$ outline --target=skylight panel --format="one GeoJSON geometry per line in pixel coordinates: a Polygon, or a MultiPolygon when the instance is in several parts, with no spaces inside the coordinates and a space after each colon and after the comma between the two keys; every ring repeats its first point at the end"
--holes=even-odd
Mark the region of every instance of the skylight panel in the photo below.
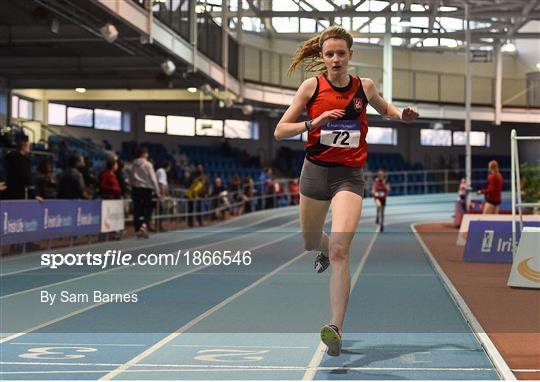
{"type": "Polygon", "coordinates": [[[306,3],[308,3],[313,6],[313,8],[319,11],[333,11],[334,7],[329,3],[325,0],[306,0],[306,3]]]}
{"type": "Polygon", "coordinates": [[[272,24],[275,29],[278,33],[297,33],[299,29],[299,19],[296,17],[286,18],[288,17],[273,17],[272,20],[272,24]]]}
{"type": "Polygon", "coordinates": [[[280,1],[276,1],[272,2],[272,10],[275,11],[298,11],[299,7],[296,3],[291,0],[278,0],[280,1]]]}
{"type": "Polygon", "coordinates": [[[455,18],[443,17],[439,17],[438,20],[439,24],[446,30],[450,32],[452,31],[456,31],[464,29],[463,28],[463,21],[459,19],[455,18]]]}
{"type": "Polygon", "coordinates": [[[411,20],[411,24],[418,28],[428,28],[429,26],[429,19],[426,17],[412,17],[411,20]]]}
{"type": "Polygon", "coordinates": [[[355,30],[357,29],[367,21],[370,19],[367,17],[354,17],[353,20],[353,30],[355,30]]]}
{"type": "Polygon", "coordinates": [[[391,40],[391,44],[394,46],[401,46],[403,43],[403,39],[398,37],[392,37],[391,40]]]}
{"type": "Polygon", "coordinates": [[[300,21],[300,32],[303,33],[314,33],[316,30],[316,20],[312,19],[305,18],[301,18],[300,21]]]}

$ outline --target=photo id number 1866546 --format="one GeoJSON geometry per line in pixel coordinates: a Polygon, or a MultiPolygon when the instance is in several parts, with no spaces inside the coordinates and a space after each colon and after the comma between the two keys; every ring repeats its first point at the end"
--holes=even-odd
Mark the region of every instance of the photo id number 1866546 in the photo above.
{"type": "Polygon", "coordinates": [[[247,266],[251,265],[252,260],[250,251],[233,251],[229,250],[219,251],[208,251],[210,250],[200,251],[196,250],[194,251],[186,251],[183,255],[186,260],[186,265],[190,266],[191,265],[197,266],[202,265],[208,266],[212,265],[217,266],[222,265],[229,266],[233,265],[240,266],[242,265],[247,266]]]}

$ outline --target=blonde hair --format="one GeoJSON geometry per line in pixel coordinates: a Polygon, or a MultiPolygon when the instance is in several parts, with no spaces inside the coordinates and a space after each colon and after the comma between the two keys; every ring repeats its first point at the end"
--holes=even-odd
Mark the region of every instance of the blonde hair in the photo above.
{"type": "Polygon", "coordinates": [[[300,64],[304,63],[305,70],[308,72],[317,72],[325,70],[325,66],[320,56],[323,44],[327,39],[334,38],[346,41],[348,48],[351,49],[353,44],[353,36],[343,28],[339,26],[332,26],[324,31],[318,36],[316,36],[306,41],[296,52],[288,69],[288,75],[291,75],[300,64]]]}

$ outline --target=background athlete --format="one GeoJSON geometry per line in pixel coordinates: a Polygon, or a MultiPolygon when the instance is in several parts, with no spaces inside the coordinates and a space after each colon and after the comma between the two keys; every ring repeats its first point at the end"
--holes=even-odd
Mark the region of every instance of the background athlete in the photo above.
{"type": "Polygon", "coordinates": [[[374,181],[372,187],[372,195],[375,201],[377,214],[376,215],[376,224],[380,224],[380,231],[383,232],[384,230],[384,214],[386,203],[386,199],[390,191],[390,185],[386,178],[385,172],[381,168],[378,172],[377,176],[374,181]]]}

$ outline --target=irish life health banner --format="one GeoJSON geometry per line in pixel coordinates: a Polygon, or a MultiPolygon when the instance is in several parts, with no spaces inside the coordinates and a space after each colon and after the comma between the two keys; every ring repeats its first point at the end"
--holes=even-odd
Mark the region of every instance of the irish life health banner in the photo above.
{"type": "Polygon", "coordinates": [[[95,200],[48,200],[38,204],[41,210],[41,215],[43,218],[43,234],[42,238],[52,238],[74,236],[85,234],[96,234],[100,232],[101,214],[101,201],[95,200]]]}
{"type": "Polygon", "coordinates": [[[0,241],[2,245],[27,242],[30,242],[37,239],[43,231],[43,225],[41,220],[37,201],[30,200],[28,201],[0,201],[0,241]]]}
{"type": "MultiPolygon", "coordinates": [[[[471,221],[470,224],[466,242],[463,260],[469,262],[509,263],[513,262],[512,253],[512,223],[509,221],[471,221]]],[[[524,222],[524,226],[535,227],[540,227],[540,222],[524,222]]],[[[520,236],[519,229],[515,236],[519,242],[520,236]]]]}
{"type": "Polygon", "coordinates": [[[97,200],[47,200],[42,202],[34,201],[0,201],[1,224],[0,231],[2,244],[8,244],[28,242],[61,237],[76,236],[86,234],[96,234],[100,232],[101,224],[101,201],[97,200]]]}

